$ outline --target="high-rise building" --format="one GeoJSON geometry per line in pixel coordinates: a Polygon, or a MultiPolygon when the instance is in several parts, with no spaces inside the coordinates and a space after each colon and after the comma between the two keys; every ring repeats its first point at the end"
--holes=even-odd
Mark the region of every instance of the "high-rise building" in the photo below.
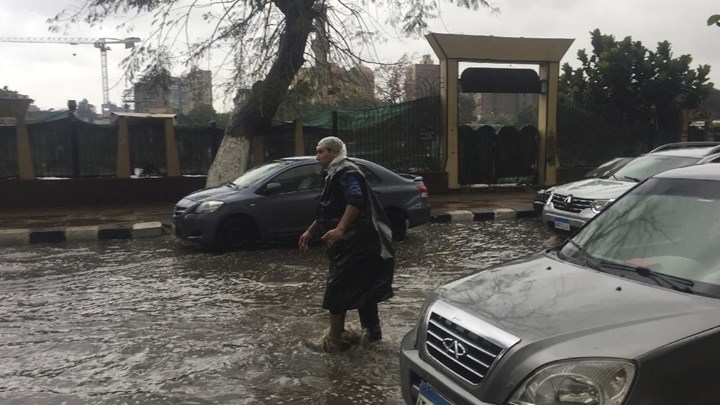
{"type": "Polygon", "coordinates": [[[440,78],[440,66],[434,63],[430,55],[423,55],[422,61],[418,64],[411,64],[406,66],[405,83],[405,96],[408,101],[430,96],[434,96],[439,95],[440,87],[439,88],[440,78]]]}
{"type": "Polygon", "coordinates": [[[141,81],[134,84],[134,100],[136,112],[157,113],[178,113],[187,114],[196,106],[200,104],[212,105],[212,75],[210,71],[193,68],[190,72],[180,77],[171,77],[166,86],[148,81],[141,81]]]}

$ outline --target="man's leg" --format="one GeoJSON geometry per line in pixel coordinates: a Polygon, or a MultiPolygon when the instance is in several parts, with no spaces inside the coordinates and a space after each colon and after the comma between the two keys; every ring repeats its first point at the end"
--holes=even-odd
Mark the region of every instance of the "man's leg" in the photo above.
{"type": "Polygon", "coordinates": [[[379,318],[377,302],[358,309],[358,313],[363,331],[363,340],[370,343],[381,340],[382,339],[382,335],[379,318]]]}
{"type": "Polygon", "coordinates": [[[336,339],[341,339],[342,334],[344,330],[345,319],[346,313],[345,311],[337,313],[330,312],[330,325],[329,336],[336,339]]]}

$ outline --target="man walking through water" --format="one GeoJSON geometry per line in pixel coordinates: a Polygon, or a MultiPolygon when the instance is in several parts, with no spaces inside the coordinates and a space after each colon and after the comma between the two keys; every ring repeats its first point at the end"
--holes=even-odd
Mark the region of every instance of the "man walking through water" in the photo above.
{"type": "Polygon", "coordinates": [[[300,251],[305,252],[314,232],[319,231],[326,246],[326,251],[329,261],[329,271],[322,307],[330,312],[330,332],[317,343],[308,342],[309,346],[331,353],[341,352],[350,348],[353,337],[345,329],[345,317],[348,310],[357,309],[363,331],[362,340],[369,343],[381,340],[382,336],[378,312],[378,303],[393,297],[392,284],[394,269],[394,252],[389,225],[383,210],[359,167],[347,159],[346,145],[338,137],[327,137],[320,140],[316,148],[319,164],[327,173],[315,220],[301,236],[299,240],[300,251]]]}

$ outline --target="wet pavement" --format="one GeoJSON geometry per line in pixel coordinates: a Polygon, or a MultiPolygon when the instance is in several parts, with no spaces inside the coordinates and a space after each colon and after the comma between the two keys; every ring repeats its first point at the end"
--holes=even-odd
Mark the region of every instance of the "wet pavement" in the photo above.
{"type": "MultiPolygon", "coordinates": [[[[0,249],[0,381],[0,401],[4,404],[126,404],[188,403],[197,404],[402,404],[399,383],[398,354],[401,337],[414,326],[424,298],[431,290],[451,279],[540,250],[548,236],[537,218],[482,222],[429,224],[410,230],[407,240],[397,243],[396,297],[379,306],[385,340],[368,348],[359,346],[337,356],[314,352],[306,347],[303,340],[318,336],[327,325],[326,313],[320,308],[327,263],[321,246],[303,255],[292,246],[213,255],[183,247],[170,236],[141,240],[120,240],[11,247],[0,249]]],[[[348,321],[358,325],[356,311],[349,312],[348,321]]]]}

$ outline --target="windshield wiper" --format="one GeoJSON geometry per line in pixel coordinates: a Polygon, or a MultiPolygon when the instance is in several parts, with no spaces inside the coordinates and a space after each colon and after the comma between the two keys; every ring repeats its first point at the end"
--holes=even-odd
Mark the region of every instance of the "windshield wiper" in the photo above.
{"type": "Polygon", "coordinates": [[[600,261],[601,266],[612,268],[629,271],[633,271],[640,276],[649,278],[656,282],[659,286],[663,282],[672,289],[692,294],[695,291],[691,288],[695,284],[692,280],[672,275],[656,272],[646,267],[613,262],[605,261],[600,261]]]}
{"type": "Polygon", "coordinates": [[[632,181],[637,182],[639,183],[641,180],[634,177],[624,175],[623,178],[628,179],[632,181]]]}
{"type": "Polygon", "coordinates": [[[228,187],[237,189],[239,187],[236,184],[230,181],[227,182],[223,185],[228,187]]]}
{"type": "Polygon", "coordinates": [[[579,253],[584,262],[583,264],[595,270],[603,271],[602,265],[600,261],[589,253],[582,247],[571,239],[570,238],[567,242],[573,246],[579,253]]]}

